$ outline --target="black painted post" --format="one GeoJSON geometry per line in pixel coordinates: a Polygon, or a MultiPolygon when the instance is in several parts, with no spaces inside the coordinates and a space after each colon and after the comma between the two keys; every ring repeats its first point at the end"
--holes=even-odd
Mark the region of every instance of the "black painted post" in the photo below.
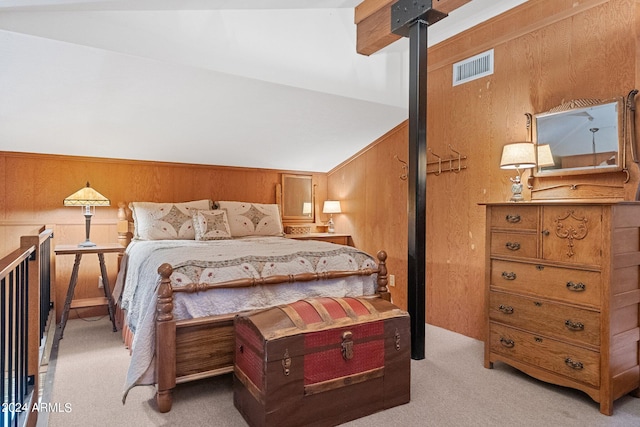
{"type": "Polygon", "coordinates": [[[417,22],[411,26],[410,33],[409,127],[408,186],[408,273],[409,277],[408,308],[411,316],[412,358],[420,360],[425,358],[425,337],[426,291],[425,287],[426,273],[426,93],[427,76],[426,63],[427,35],[427,25],[421,22],[417,22]],[[411,119],[418,116],[417,120],[411,119]]]}
{"type": "Polygon", "coordinates": [[[426,294],[425,286],[426,274],[426,188],[427,114],[427,27],[447,15],[432,9],[432,1],[401,0],[392,5],[391,20],[391,28],[393,33],[410,38],[410,48],[409,115],[408,202],[408,309],[411,319],[411,358],[418,360],[425,358],[425,316],[426,294]]]}

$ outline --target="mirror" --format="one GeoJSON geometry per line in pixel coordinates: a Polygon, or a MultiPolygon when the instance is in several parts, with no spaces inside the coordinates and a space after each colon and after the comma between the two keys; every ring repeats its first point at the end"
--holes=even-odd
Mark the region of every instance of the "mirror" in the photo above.
{"type": "Polygon", "coordinates": [[[534,169],[534,176],[552,176],[621,171],[624,167],[624,128],[623,124],[624,106],[622,97],[610,101],[588,100],[576,100],[534,116],[535,141],[538,149],[538,167],[534,169]]]}
{"type": "Polygon", "coordinates": [[[314,222],[315,218],[314,200],[312,175],[282,174],[282,217],[284,221],[314,222]]]}

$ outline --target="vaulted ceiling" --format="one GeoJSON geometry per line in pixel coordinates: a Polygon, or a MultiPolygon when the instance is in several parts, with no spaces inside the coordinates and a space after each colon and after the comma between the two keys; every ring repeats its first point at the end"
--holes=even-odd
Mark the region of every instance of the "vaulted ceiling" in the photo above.
{"type": "MultiPolygon", "coordinates": [[[[282,169],[326,172],[348,158],[407,118],[408,80],[408,41],[404,38],[370,56],[357,55],[354,7],[363,0],[0,0],[0,150],[282,169]]],[[[430,45],[438,42],[523,2],[523,0],[472,0],[429,29],[430,45]]]]}

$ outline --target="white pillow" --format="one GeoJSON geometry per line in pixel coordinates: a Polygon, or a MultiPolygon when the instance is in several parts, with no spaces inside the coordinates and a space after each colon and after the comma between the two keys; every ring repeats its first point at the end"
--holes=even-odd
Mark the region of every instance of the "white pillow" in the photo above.
{"type": "Polygon", "coordinates": [[[141,240],[195,240],[195,232],[193,226],[193,212],[200,210],[210,210],[212,205],[212,200],[200,200],[195,201],[180,203],[131,202],[129,206],[132,211],[135,227],[134,238],[141,240]]]}
{"type": "Polygon", "coordinates": [[[211,210],[207,211],[198,211],[193,213],[193,222],[195,233],[195,239],[201,241],[231,239],[231,234],[225,210],[211,210]]]}
{"type": "Polygon", "coordinates": [[[277,204],[264,204],[244,202],[226,201],[217,201],[216,203],[219,208],[226,211],[232,237],[255,236],[284,236],[283,229],[279,208],[277,204]]]}

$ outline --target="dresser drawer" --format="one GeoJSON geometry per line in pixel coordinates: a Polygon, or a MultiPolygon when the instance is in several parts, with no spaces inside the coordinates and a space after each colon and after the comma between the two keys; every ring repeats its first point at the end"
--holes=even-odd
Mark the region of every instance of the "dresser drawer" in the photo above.
{"type": "Polygon", "coordinates": [[[535,258],[537,255],[537,236],[534,234],[500,232],[499,232],[493,232],[491,238],[491,255],[530,258],[535,258]]]}
{"type": "Polygon", "coordinates": [[[491,323],[490,346],[491,351],[522,362],[528,363],[595,387],[599,387],[600,356],[598,352],[588,350],[559,341],[525,332],[502,325],[491,323]]]}
{"type": "Polygon", "coordinates": [[[599,331],[600,319],[600,313],[598,312],[565,305],[546,300],[523,297],[515,295],[491,291],[490,296],[490,304],[489,315],[492,320],[552,337],[564,341],[595,346],[600,346],[600,335],[599,331]]]}
{"type": "Polygon", "coordinates": [[[514,293],[521,293],[571,303],[588,305],[599,309],[601,294],[601,276],[600,272],[548,266],[540,264],[532,264],[513,261],[491,260],[491,289],[500,289],[514,293]]]}
{"type": "Polygon", "coordinates": [[[493,207],[491,210],[491,225],[492,229],[496,228],[500,229],[521,230],[537,230],[538,207],[532,206],[514,205],[507,206],[493,207]]]}

